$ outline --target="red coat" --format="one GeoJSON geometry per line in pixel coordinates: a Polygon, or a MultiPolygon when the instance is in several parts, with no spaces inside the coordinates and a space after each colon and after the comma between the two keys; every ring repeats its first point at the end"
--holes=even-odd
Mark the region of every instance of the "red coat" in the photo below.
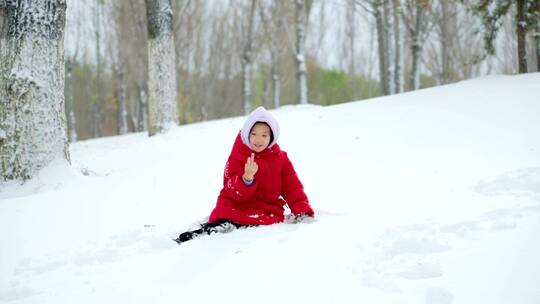
{"type": "Polygon", "coordinates": [[[239,134],[236,139],[224,171],[223,187],[218,197],[216,206],[210,215],[209,222],[216,222],[220,219],[225,219],[238,224],[249,225],[270,225],[284,220],[284,206],[287,202],[293,214],[305,213],[313,216],[314,212],[310,206],[302,185],[285,151],[280,150],[279,145],[275,144],[259,153],[254,152],[243,143],[239,134]],[[244,166],[251,153],[255,153],[255,160],[258,166],[258,170],[255,176],[253,184],[247,186],[243,181],[244,166]]]}

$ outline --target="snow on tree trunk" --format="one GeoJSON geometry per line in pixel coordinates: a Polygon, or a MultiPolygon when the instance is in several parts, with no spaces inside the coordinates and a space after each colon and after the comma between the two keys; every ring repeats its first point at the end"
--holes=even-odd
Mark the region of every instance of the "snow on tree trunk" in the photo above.
{"type": "Polygon", "coordinates": [[[525,0],[517,0],[517,29],[516,27],[517,37],[518,59],[519,73],[527,73],[527,62],[526,45],[526,41],[527,25],[525,17],[525,10],[526,12],[525,4],[525,0]]]}
{"type": "Polygon", "coordinates": [[[305,5],[304,0],[295,0],[296,7],[296,44],[295,57],[297,65],[297,93],[300,104],[308,104],[307,70],[305,59],[305,36],[306,32],[305,27],[307,21],[307,17],[305,5]]]}
{"type": "Polygon", "coordinates": [[[166,131],[171,125],[178,123],[176,79],[175,56],[174,41],[172,29],[172,24],[173,16],[170,0],[146,0],[147,15],[148,23],[148,62],[149,78],[148,89],[149,93],[148,100],[149,119],[148,130],[150,136],[166,131]]]}
{"type": "Polygon", "coordinates": [[[46,0],[22,0],[18,1],[0,1],[0,14],[4,14],[4,23],[0,38],[0,163],[2,180],[25,180],[30,178],[54,159],[63,159],[69,162],[69,158],[64,101],[64,35],[66,2],[61,0],[54,1],[46,0]]]}
{"type": "Polygon", "coordinates": [[[253,58],[253,38],[255,11],[255,7],[256,1],[252,0],[247,28],[247,35],[244,47],[242,59],[242,78],[243,76],[242,86],[243,104],[244,112],[247,116],[251,111],[252,105],[252,80],[253,58]]]}

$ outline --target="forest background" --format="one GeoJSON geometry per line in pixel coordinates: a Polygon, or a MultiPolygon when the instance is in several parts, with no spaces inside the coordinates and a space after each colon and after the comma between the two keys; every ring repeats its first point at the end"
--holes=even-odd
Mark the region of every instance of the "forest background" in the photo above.
{"type": "MultiPolygon", "coordinates": [[[[305,24],[305,63],[307,70],[307,99],[310,104],[326,105],[364,99],[450,83],[491,74],[513,74],[518,72],[518,59],[516,43],[517,6],[511,4],[494,24],[497,31],[491,51],[486,40],[486,14],[479,13],[482,2],[495,1],[397,0],[304,0],[305,24]]],[[[241,115],[247,111],[245,103],[246,94],[243,73],[248,63],[252,81],[247,92],[251,109],[261,105],[270,108],[300,103],[298,88],[297,14],[296,1],[211,0],[207,1],[172,0],[173,29],[176,60],[178,121],[183,124],[241,115]]],[[[147,130],[148,78],[148,37],[145,0],[67,0],[65,40],[65,104],[70,142],[86,139],[147,130]]],[[[538,25],[533,24],[527,35],[528,71],[538,71],[540,48],[538,25]]],[[[486,10],[496,12],[497,7],[492,4],[486,10]]],[[[539,1],[529,1],[532,7],[539,1]]]]}

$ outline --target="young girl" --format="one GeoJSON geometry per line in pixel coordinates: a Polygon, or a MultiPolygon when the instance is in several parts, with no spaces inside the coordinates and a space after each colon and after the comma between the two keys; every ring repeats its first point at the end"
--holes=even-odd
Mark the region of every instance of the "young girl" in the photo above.
{"type": "Polygon", "coordinates": [[[181,243],[203,234],[211,234],[217,232],[228,232],[238,228],[262,225],[269,225],[284,221],[284,206],[288,205],[295,220],[301,220],[307,217],[314,217],[314,212],[309,203],[301,183],[286,152],[282,150],[276,142],[279,136],[279,126],[274,117],[261,106],[248,116],[236,139],[224,170],[223,187],[218,197],[216,206],[210,215],[208,222],[201,225],[200,229],[182,233],[175,241],[181,243]]]}

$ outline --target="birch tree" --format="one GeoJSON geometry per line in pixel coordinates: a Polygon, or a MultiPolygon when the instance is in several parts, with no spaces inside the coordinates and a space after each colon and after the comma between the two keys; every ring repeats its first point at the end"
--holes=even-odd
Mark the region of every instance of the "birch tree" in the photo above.
{"type": "Polygon", "coordinates": [[[535,42],[536,58],[537,68],[537,72],[540,72],[540,10],[536,12],[535,30],[533,35],[535,42]]]}
{"type": "Polygon", "coordinates": [[[266,8],[261,4],[259,10],[265,35],[270,38],[267,41],[268,45],[268,49],[270,56],[272,91],[272,101],[274,108],[279,108],[281,104],[281,74],[280,69],[281,57],[286,50],[287,45],[284,41],[284,33],[284,23],[281,17],[286,12],[286,5],[280,1],[272,1],[266,8]]]}
{"type": "Polygon", "coordinates": [[[420,88],[420,69],[421,57],[424,44],[427,38],[428,29],[427,8],[429,3],[428,0],[406,0],[405,4],[406,10],[403,15],[404,23],[408,31],[411,57],[411,65],[409,77],[409,90],[416,90],[420,88]]]}
{"type": "Polygon", "coordinates": [[[253,59],[254,55],[253,46],[253,35],[255,24],[255,20],[256,0],[252,0],[250,5],[248,18],[245,28],[244,26],[245,38],[241,62],[242,62],[242,90],[243,108],[246,115],[251,112],[252,104],[252,91],[253,59]]]}
{"type": "Polygon", "coordinates": [[[95,36],[96,68],[96,76],[95,80],[96,84],[95,87],[97,91],[96,96],[93,103],[93,108],[94,128],[93,133],[94,137],[101,137],[103,133],[103,106],[105,97],[104,96],[105,92],[102,83],[103,64],[103,60],[101,54],[101,23],[103,0],[96,0],[94,8],[95,9],[94,32],[95,36]]]}
{"type": "Polygon", "coordinates": [[[296,33],[295,56],[297,67],[297,93],[300,104],[308,104],[308,93],[307,74],[306,57],[305,48],[306,30],[311,4],[311,0],[295,0],[295,21],[296,33]]]}
{"type": "Polygon", "coordinates": [[[21,0],[19,1],[0,1],[0,14],[4,20],[0,34],[0,167],[2,180],[25,180],[30,178],[53,160],[58,158],[69,162],[68,142],[66,132],[66,121],[64,105],[64,35],[66,2],[61,0],[21,0]]]}
{"type": "Polygon", "coordinates": [[[392,0],[393,27],[394,45],[394,72],[393,70],[394,78],[394,93],[401,93],[403,90],[403,79],[402,81],[403,62],[401,54],[402,54],[402,42],[401,19],[400,17],[401,13],[401,5],[400,0],[392,0]]]}
{"type": "Polygon", "coordinates": [[[172,29],[173,23],[173,16],[170,0],[146,0],[146,5],[148,24],[148,68],[149,72],[148,87],[149,94],[148,99],[149,121],[148,130],[150,136],[166,131],[170,125],[178,123],[177,103],[176,76],[174,41],[172,29]]]}
{"type": "Polygon", "coordinates": [[[346,33],[347,39],[349,43],[344,47],[348,47],[349,60],[348,71],[350,79],[351,92],[351,96],[352,100],[356,100],[356,96],[357,96],[355,80],[356,74],[356,37],[357,33],[356,28],[357,27],[356,16],[357,15],[356,8],[355,0],[347,0],[346,23],[346,33]]]}
{"type": "Polygon", "coordinates": [[[113,61],[113,70],[115,77],[115,93],[117,105],[117,131],[119,135],[127,134],[128,130],[128,116],[126,103],[127,93],[126,64],[128,50],[123,46],[124,36],[124,27],[127,23],[123,19],[127,17],[125,6],[126,6],[126,1],[122,1],[112,2],[113,18],[114,20],[113,25],[115,30],[114,35],[115,37],[113,61]]]}
{"type": "MultiPolygon", "coordinates": [[[[375,20],[378,52],[379,72],[379,76],[382,95],[390,95],[392,91],[390,64],[390,48],[388,34],[388,29],[387,25],[390,23],[384,20],[389,18],[389,16],[384,14],[385,10],[383,5],[387,5],[388,0],[356,0],[356,3],[362,7],[367,12],[374,17],[375,20]]],[[[388,9],[386,9],[387,13],[388,9]]]]}

